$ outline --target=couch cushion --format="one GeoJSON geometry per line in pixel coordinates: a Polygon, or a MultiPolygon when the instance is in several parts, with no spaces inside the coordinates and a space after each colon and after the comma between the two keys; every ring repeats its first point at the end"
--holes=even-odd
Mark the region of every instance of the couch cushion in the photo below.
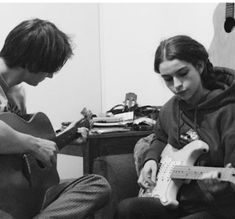
{"type": "Polygon", "coordinates": [[[149,148],[152,141],[154,137],[154,134],[151,134],[138,140],[135,146],[134,151],[134,158],[135,168],[138,176],[139,176],[141,168],[143,167],[145,156],[146,153],[149,148]]]}
{"type": "Polygon", "coordinates": [[[133,154],[122,154],[120,155],[112,155],[99,157],[94,160],[93,171],[94,173],[99,174],[103,176],[107,179],[111,186],[112,190],[112,198],[110,203],[106,210],[106,216],[103,216],[103,218],[112,218],[118,203],[122,200],[126,198],[137,196],[139,188],[137,182],[137,175],[135,169],[133,154]]]}

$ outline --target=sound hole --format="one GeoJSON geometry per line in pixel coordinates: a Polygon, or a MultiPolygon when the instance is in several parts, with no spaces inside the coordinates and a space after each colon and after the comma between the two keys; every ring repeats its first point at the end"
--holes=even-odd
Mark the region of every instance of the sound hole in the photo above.
{"type": "Polygon", "coordinates": [[[224,24],[224,28],[227,33],[230,33],[235,25],[235,19],[232,17],[227,17],[225,23],[224,24]]]}

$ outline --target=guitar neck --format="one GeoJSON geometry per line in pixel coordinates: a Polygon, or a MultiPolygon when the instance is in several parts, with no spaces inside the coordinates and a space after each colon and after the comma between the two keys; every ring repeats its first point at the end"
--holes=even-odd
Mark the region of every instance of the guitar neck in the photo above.
{"type": "Polygon", "coordinates": [[[225,16],[226,18],[230,17],[234,18],[234,3],[226,3],[226,7],[225,16]]]}
{"type": "Polygon", "coordinates": [[[205,174],[214,171],[218,171],[219,176],[220,180],[225,181],[231,181],[231,176],[235,175],[232,173],[233,169],[233,168],[208,167],[194,166],[184,166],[176,165],[178,166],[174,166],[171,174],[171,178],[174,179],[184,179],[199,180],[203,179],[203,174],[205,174]]]}
{"type": "Polygon", "coordinates": [[[57,134],[55,139],[54,140],[56,143],[59,150],[60,150],[65,146],[71,142],[73,140],[77,138],[82,134],[78,133],[77,132],[77,126],[73,124],[70,124],[67,128],[58,134],[57,134]]]}
{"type": "Polygon", "coordinates": [[[83,108],[83,109],[81,112],[81,114],[85,117],[77,121],[73,122],[68,125],[65,129],[57,134],[54,140],[56,143],[59,150],[61,149],[75,139],[76,139],[81,136],[81,135],[82,134],[77,132],[77,128],[81,127],[85,127],[88,129],[90,129],[90,121],[92,117],[92,113],[91,111],[86,109],[87,108],[83,108]]]}

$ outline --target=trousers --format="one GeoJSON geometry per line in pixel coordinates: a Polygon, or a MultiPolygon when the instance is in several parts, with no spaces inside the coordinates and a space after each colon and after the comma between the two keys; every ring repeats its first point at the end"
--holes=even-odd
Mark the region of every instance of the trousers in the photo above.
{"type": "Polygon", "coordinates": [[[111,194],[111,189],[109,184],[105,178],[101,176],[93,174],[89,174],[75,180],[71,180],[63,182],[58,185],[51,187],[46,194],[43,206],[39,214],[34,217],[34,219],[81,219],[86,218],[90,215],[94,214],[94,212],[101,208],[109,201],[111,194]]]}
{"type": "MultiPolygon", "coordinates": [[[[82,219],[87,218],[105,205],[110,200],[111,194],[111,188],[109,184],[105,178],[101,176],[93,174],[90,174],[74,180],[68,180],[63,182],[48,189],[45,196],[43,205],[39,213],[32,218],[34,219],[82,219]]],[[[0,209],[0,219],[17,219],[12,216],[8,213],[0,209]]]]}
{"type": "Polygon", "coordinates": [[[159,200],[155,198],[145,197],[135,197],[131,198],[125,199],[120,202],[114,217],[116,219],[235,219],[235,212],[234,208],[229,207],[225,209],[225,213],[221,214],[214,209],[205,209],[201,211],[190,214],[187,215],[180,210],[171,210],[162,205],[159,200]]]}

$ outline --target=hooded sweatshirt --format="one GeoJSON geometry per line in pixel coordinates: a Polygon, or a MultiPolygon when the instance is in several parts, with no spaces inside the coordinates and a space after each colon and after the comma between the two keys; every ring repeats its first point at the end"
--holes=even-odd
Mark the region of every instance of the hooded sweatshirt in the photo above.
{"type": "MultiPolygon", "coordinates": [[[[227,68],[214,67],[214,71],[216,78],[216,82],[208,94],[204,97],[196,107],[188,104],[174,95],[161,109],[155,130],[155,137],[151,144],[150,148],[145,157],[145,161],[152,159],[159,163],[161,154],[167,143],[179,150],[194,140],[199,139],[207,143],[209,147],[209,152],[199,157],[195,165],[215,167],[223,167],[230,162],[235,168],[235,71],[227,68]]],[[[211,193],[207,191],[205,184],[201,185],[201,181],[191,180],[190,184],[183,184],[178,193],[177,198],[180,204],[179,207],[188,213],[191,213],[212,207],[215,209],[223,210],[223,206],[234,208],[235,198],[235,193],[229,184],[225,189],[219,192],[211,193]]]]}

